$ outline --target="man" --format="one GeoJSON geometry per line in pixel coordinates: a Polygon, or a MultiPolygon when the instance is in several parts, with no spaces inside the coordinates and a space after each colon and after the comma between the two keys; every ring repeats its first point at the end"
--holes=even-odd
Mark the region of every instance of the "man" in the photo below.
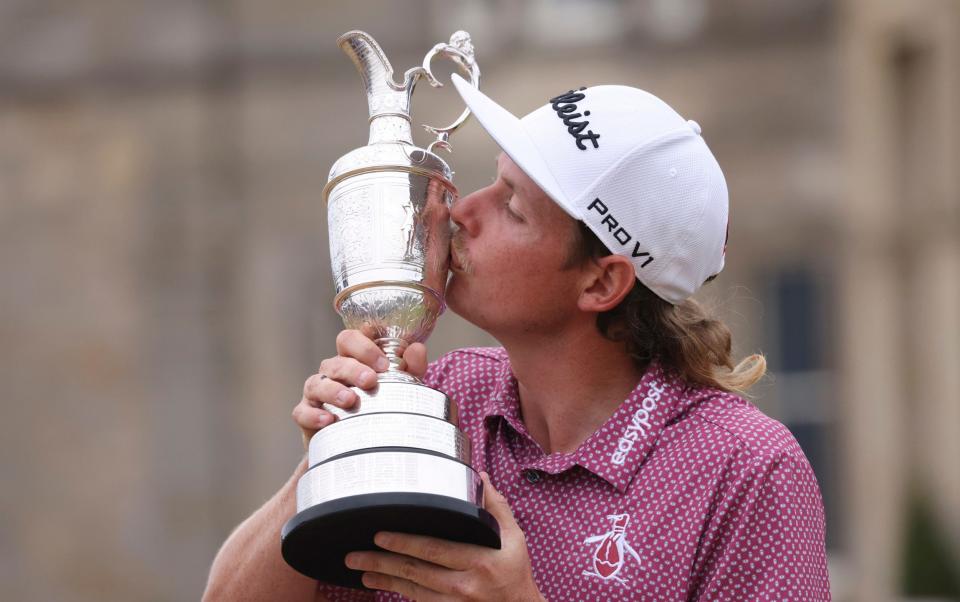
{"type": "MultiPolygon", "coordinates": [[[[460,426],[471,439],[475,467],[484,473],[486,505],[502,526],[503,547],[496,550],[401,534],[378,535],[379,552],[350,553],[345,564],[365,572],[364,583],[378,593],[319,585],[289,569],[280,558],[278,533],[284,521],[295,513],[294,489],[304,462],[279,493],[232,534],[214,562],[207,591],[209,599],[374,599],[638,600],[828,600],[830,596],[824,549],[824,518],[818,485],[805,456],[789,432],[738,395],[762,376],[766,365],[759,355],[732,365],[730,332],[688,298],[723,268],[727,233],[727,192],[723,175],[694,122],[685,120],[654,95],[621,85],[571,89],[520,120],[455,76],[455,85],[478,120],[502,148],[494,183],[457,201],[450,211],[455,226],[447,300],[451,309],[494,336],[503,348],[459,350],[427,365],[424,345],[412,344],[404,355],[408,370],[459,402],[460,426]]],[[[334,420],[321,404],[349,407],[358,400],[348,386],[371,387],[387,363],[375,345],[356,331],[344,331],[337,339],[338,357],[327,359],[307,382],[293,416],[308,437],[334,420]]]]}

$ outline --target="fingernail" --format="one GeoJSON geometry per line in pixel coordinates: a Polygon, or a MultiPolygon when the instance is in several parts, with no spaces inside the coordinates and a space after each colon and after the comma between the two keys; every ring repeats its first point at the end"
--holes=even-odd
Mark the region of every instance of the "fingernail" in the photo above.
{"type": "Polygon", "coordinates": [[[386,358],[381,356],[376,361],[376,369],[379,371],[386,371],[389,366],[389,362],[386,358]]]}
{"type": "Polygon", "coordinates": [[[348,390],[341,390],[337,395],[337,399],[341,404],[346,405],[352,400],[352,393],[348,390]]]}
{"type": "Polygon", "coordinates": [[[376,375],[373,371],[367,370],[361,374],[361,378],[364,382],[365,385],[371,386],[375,383],[377,379],[376,375]]]}
{"type": "Polygon", "coordinates": [[[356,568],[357,563],[357,559],[355,553],[351,553],[346,555],[344,560],[345,564],[348,568],[356,568]]]}

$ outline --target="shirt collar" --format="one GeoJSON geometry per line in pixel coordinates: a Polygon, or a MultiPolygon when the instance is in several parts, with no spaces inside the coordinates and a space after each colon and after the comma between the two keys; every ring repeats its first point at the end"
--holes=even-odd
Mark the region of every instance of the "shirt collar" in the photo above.
{"type": "Polygon", "coordinates": [[[676,413],[677,407],[684,396],[685,382],[667,373],[659,360],[653,360],[649,364],[641,380],[627,398],[606,422],[580,446],[576,453],[577,464],[601,477],[621,492],[626,491],[633,477],[652,450],[665,426],[676,413]]]}
{"type": "MultiPolygon", "coordinates": [[[[543,455],[524,467],[556,474],[577,465],[600,477],[621,492],[625,492],[636,473],[654,447],[663,429],[679,418],[695,405],[714,395],[716,391],[691,386],[673,371],[665,369],[659,360],[654,359],[648,365],[640,381],[627,398],[603,425],[589,437],[572,453],[543,455]]],[[[489,436],[494,432],[497,417],[502,418],[522,437],[530,437],[520,417],[518,388],[509,363],[505,360],[498,375],[493,394],[487,397],[481,411],[489,436]]]]}
{"type": "Polygon", "coordinates": [[[491,395],[487,396],[482,407],[482,416],[488,430],[496,417],[504,418],[517,432],[527,433],[520,416],[518,385],[512,371],[508,356],[502,363],[496,377],[495,386],[491,395]]]}

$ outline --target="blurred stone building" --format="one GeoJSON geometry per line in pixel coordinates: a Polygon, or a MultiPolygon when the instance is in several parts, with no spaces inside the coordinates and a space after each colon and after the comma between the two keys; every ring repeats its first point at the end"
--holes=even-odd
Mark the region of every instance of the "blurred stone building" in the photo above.
{"type": "Polygon", "coordinates": [[[842,225],[836,265],[839,326],[833,337],[838,350],[840,436],[846,476],[842,490],[849,519],[844,525],[845,552],[853,591],[864,600],[888,600],[903,577],[903,543],[916,536],[918,525],[904,520],[913,504],[924,503],[936,518],[944,541],[951,541],[955,596],[960,597],[955,578],[960,556],[960,390],[960,70],[960,2],[928,0],[918,2],[857,0],[845,3],[840,18],[840,50],[844,68],[841,82],[843,193],[835,214],[842,225]]]}
{"type": "MultiPolygon", "coordinates": [[[[461,28],[472,32],[488,93],[521,115],[568,87],[616,82],[647,88],[699,123],[729,180],[732,217],[726,270],[697,296],[730,324],[738,357],[762,350],[774,375],[754,388],[756,404],[791,427],[813,464],[825,497],[835,600],[879,601],[901,599],[910,499],[926,499],[946,546],[940,560],[956,562],[960,537],[960,316],[960,146],[960,4],[950,0],[727,0],[604,0],[329,2],[225,0],[62,3],[6,0],[0,2],[0,421],[0,598],[7,600],[185,600],[198,598],[212,557],[229,532],[287,479],[302,450],[290,413],[305,379],[332,350],[340,321],[331,308],[332,291],[321,188],[336,157],[366,142],[366,114],[359,77],[334,43],[340,33],[358,27],[377,37],[398,72],[420,62],[428,47],[461,28]]],[[[485,185],[494,172],[494,145],[474,123],[454,136],[452,162],[461,191],[485,185]]],[[[413,100],[417,122],[448,123],[462,108],[453,92],[421,84],[413,100]]],[[[431,356],[457,346],[495,343],[448,314],[431,340],[431,356]]]]}

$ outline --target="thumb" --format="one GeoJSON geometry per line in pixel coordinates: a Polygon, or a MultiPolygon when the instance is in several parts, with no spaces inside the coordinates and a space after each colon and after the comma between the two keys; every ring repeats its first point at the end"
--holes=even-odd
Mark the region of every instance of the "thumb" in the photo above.
{"type": "Polygon", "coordinates": [[[426,346],[418,342],[409,344],[403,355],[403,359],[406,365],[405,370],[416,377],[423,378],[426,372],[428,364],[427,359],[427,351],[426,346]]]}
{"type": "Polygon", "coordinates": [[[489,476],[485,471],[480,473],[484,488],[484,508],[496,518],[502,529],[512,526],[517,526],[509,505],[505,497],[500,494],[494,487],[491,482],[489,476]]]}

